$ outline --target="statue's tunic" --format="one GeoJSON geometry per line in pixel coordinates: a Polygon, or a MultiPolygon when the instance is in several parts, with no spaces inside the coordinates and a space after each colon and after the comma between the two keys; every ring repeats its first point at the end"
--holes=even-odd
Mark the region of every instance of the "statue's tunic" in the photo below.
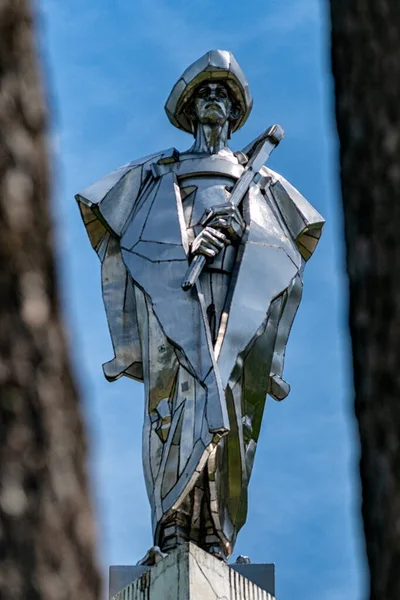
{"type": "MultiPolygon", "coordinates": [[[[213,529],[228,556],[247,513],[247,491],[267,392],[280,399],[284,355],[288,335],[301,298],[303,266],[316,247],[324,220],[311,205],[281,176],[264,167],[241,205],[246,230],[238,247],[226,247],[202,273],[197,288],[185,293],[180,286],[187,270],[190,244],[201,229],[200,221],[205,209],[228,201],[231,189],[244,169],[232,152],[225,150],[216,155],[195,157],[166,151],[129,164],[115,171],[77,196],[90,240],[102,263],[103,295],[115,356],[104,368],[105,376],[112,381],[124,374],[145,383],[146,407],[143,434],[143,458],[147,490],[152,508],[153,526],[156,543],[171,519],[197,486],[206,486],[205,496],[213,529]]],[[[194,498],[192,528],[200,527],[200,509],[194,498]]]]}

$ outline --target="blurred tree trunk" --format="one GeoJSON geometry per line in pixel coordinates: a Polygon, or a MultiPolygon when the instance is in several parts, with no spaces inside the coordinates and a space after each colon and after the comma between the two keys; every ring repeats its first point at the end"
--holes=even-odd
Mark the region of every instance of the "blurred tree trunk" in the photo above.
{"type": "Polygon", "coordinates": [[[1,600],[93,600],[99,597],[99,581],[94,558],[94,535],[88,495],[86,446],[76,389],[71,372],[60,312],[54,261],[52,228],[49,204],[49,172],[46,148],[47,119],[37,62],[31,6],[29,0],[0,0],[0,596],[1,600]]]}
{"type": "Polygon", "coordinates": [[[350,324],[353,352],[355,391],[355,408],[361,439],[361,472],[364,526],[371,581],[371,600],[398,600],[400,596],[400,2],[396,0],[331,0],[333,71],[336,89],[336,113],[340,144],[341,171],[347,252],[347,264],[350,286],[350,324]]]}

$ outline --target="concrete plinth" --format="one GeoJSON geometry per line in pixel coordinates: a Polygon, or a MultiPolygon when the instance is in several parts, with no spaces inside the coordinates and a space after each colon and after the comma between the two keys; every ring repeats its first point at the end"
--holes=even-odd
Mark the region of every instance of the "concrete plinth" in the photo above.
{"type": "MultiPolygon", "coordinates": [[[[140,567],[141,573],[136,571],[138,578],[131,582],[127,583],[134,567],[111,567],[110,592],[114,593],[116,587],[126,584],[125,587],[112,596],[112,600],[275,600],[273,596],[234,569],[200,549],[195,545],[190,543],[181,546],[170,553],[156,565],[150,568],[140,567]],[[114,568],[114,577],[112,582],[112,572],[114,568]]],[[[240,568],[241,572],[247,567],[262,567],[262,565],[232,565],[240,568]]],[[[261,570],[252,568],[253,572],[257,571],[257,577],[260,578],[261,570]]],[[[264,565],[269,568],[273,565],[264,565]]]]}

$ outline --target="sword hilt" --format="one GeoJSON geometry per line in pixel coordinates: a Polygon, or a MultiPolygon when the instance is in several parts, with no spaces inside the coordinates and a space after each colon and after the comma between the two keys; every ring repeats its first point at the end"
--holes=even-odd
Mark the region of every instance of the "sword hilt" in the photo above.
{"type": "Polygon", "coordinates": [[[187,271],[184,279],[182,283],[182,288],[185,292],[189,290],[194,286],[206,263],[206,259],[204,255],[198,255],[195,256],[189,267],[187,271]]]}

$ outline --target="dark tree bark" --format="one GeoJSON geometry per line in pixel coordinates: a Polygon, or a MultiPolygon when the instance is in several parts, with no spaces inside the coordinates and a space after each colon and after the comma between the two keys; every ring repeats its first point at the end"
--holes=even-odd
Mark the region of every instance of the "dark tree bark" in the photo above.
{"type": "Polygon", "coordinates": [[[333,71],[336,89],[336,113],[340,144],[341,171],[347,254],[347,264],[350,286],[350,325],[353,352],[356,414],[358,420],[361,444],[360,464],[363,504],[362,509],[371,584],[371,600],[398,600],[400,596],[400,2],[396,0],[331,0],[333,71]]]}
{"type": "Polygon", "coordinates": [[[85,438],[79,409],[77,393],[71,372],[60,314],[54,263],[52,227],[49,211],[49,173],[46,148],[46,113],[37,65],[31,9],[28,0],[0,0],[0,599],[12,600],[93,600],[99,597],[99,581],[94,558],[94,537],[88,492],[85,438]]]}

